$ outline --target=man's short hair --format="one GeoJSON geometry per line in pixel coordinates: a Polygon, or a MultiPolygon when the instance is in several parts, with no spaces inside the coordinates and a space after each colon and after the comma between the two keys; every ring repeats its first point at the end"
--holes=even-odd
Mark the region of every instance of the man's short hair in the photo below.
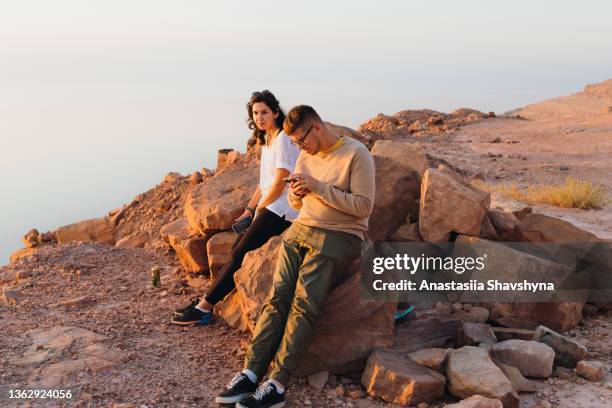
{"type": "Polygon", "coordinates": [[[292,135],[296,129],[300,128],[304,125],[313,122],[322,122],[320,117],[315,110],[311,106],[305,105],[299,105],[292,108],[288,113],[286,117],[283,125],[283,129],[286,135],[292,135]]]}

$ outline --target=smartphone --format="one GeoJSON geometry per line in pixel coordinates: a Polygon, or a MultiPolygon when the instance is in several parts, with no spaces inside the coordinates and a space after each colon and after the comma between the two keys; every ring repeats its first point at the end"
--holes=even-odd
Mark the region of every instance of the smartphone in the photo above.
{"type": "Polygon", "coordinates": [[[285,183],[289,183],[297,181],[299,179],[287,177],[285,178],[283,178],[283,180],[285,183]]]}
{"type": "Polygon", "coordinates": [[[232,230],[237,234],[239,234],[243,232],[249,227],[253,220],[252,216],[247,216],[247,217],[236,223],[231,226],[232,230]]]}

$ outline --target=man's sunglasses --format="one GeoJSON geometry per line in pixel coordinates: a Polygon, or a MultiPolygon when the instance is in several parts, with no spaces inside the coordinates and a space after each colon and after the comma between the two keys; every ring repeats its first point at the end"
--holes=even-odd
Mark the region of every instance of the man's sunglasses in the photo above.
{"type": "Polygon", "coordinates": [[[299,140],[293,141],[291,142],[295,145],[301,148],[305,147],[305,145],[304,141],[313,127],[315,125],[311,125],[305,133],[299,140]]]}

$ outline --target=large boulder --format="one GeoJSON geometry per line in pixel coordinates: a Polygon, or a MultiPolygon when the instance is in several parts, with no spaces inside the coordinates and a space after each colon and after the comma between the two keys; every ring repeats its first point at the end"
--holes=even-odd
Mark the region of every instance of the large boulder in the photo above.
{"type": "Polygon", "coordinates": [[[207,179],[193,188],[188,195],[185,205],[185,214],[191,227],[202,235],[211,235],[219,231],[228,230],[235,221],[243,212],[258,184],[259,179],[257,167],[238,167],[224,170],[207,179]]]}
{"type": "Polygon", "coordinates": [[[525,376],[548,378],[552,374],[553,364],[555,353],[553,349],[546,344],[535,341],[513,340],[507,340],[493,345],[490,350],[492,357],[507,365],[515,367],[525,376]]]}
{"type": "Polygon", "coordinates": [[[438,372],[420,365],[405,357],[400,357],[393,353],[388,353],[383,350],[373,352],[369,357],[361,381],[368,394],[377,397],[394,404],[407,405],[416,405],[424,402],[428,403],[440,399],[444,394],[446,380],[444,376],[438,372]]]}
{"type": "MultiPolygon", "coordinates": [[[[373,349],[393,346],[394,314],[396,304],[392,302],[368,302],[361,298],[361,280],[358,272],[359,264],[357,260],[346,272],[346,278],[334,288],[325,301],[310,345],[295,374],[299,378],[324,370],[337,374],[362,369],[368,356],[373,349]]],[[[270,294],[272,287],[272,279],[281,242],[281,237],[273,237],[262,247],[250,252],[246,255],[241,268],[235,273],[236,291],[223,302],[223,310],[220,314],[227,317],[226,322],[236,328],[246,328],[253,330],[261,311],[261,307],[270,294]],[[240,307],[241,317],[236,316],[236,304],[240,307]]]]}
{"type": "Polygon", "coordinates": [[[410,204],[418,197],[421,179],[429,164],[426,156],[422,148],[416,144],[406,142],[383,140],[379,140],[374,145],[371,151],[376,165],[376,185],[375,206],[369,220],[368,238],[372,241],[388,241],[390,237],[406,219],[410,210],[410,204]]]}
{"type": "Polygon", "coordinates": [[[517,394],[514,390],[512,384],[499,368],[495,365],[489,356],[487,350],[477,347],[468,346],[454,350],[449,357],[446,370],[450,393],[461,398],[467,398],[477,395],[500,400],[505,408],[519,408],[519,399],[517,394]]]}
{"type": "Polygon", "coordinates": [[[428,169],[424,174],[421,186],[421,195],[419,217],[419,227],[422,238],[428,242],[438,243],[448,241],[451,232],[473,236],[478,236],[481,231],[482,223],[490,203],[490,198],[489,194],[471,187],[457,176],[446,171],[435,169],[428,169]]]}
{"type": "Polygon", "coordinates": [[[59,244],[76,241],[89,242],[87,241],[99,242],[114,245],[115,243],[115,232],[114,225],[108,217],[102,217],[78,222],[58,228],[54,233],[57,239],[59,244]]]}
{"type": "Polygon", "coordinates": [[[209,270],[206,249],[206,243],[207,237],[197,235],[195,231],[190,226],[186,219],[183,218],[166,225],[162,227],[161,232],[162,239],[170,245],[174,250],[185,272],[205,273],[209,270]]]}
{"type": "Polygon", "coordinates": [[[214,235],[206,242],[206,248],[209,270],[210,268],[210,273],[213,278],[217,277],[222,268],[229,259],[234,245],[238,236],[232,231],[228,231],[226,232],[222,232],[214,235]]]}

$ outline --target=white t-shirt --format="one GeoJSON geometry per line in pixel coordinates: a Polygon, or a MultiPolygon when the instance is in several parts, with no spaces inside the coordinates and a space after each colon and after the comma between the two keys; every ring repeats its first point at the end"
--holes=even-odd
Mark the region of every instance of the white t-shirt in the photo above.
{"type": "MultiPolygon", "coordinates": [[[[260,164],[260,187],[262,198],[266,196],[274,181],[276,174],[276,169],[282,168],[288,170],[290,174],[293,173],[296,161],[300,153],[299,148],[293,144],[288,136],[281,130],[275,138],[271,146],[262,146],[260,164]]],[[[284,189],[280,196],[272,203],[266,206],[268,210],[273,212],[281,218],[284,214],[286,220],[291,221],[297,219],[298,212],[290,207],[287,200],[288,186],[286,184],[284,189]]]]}

